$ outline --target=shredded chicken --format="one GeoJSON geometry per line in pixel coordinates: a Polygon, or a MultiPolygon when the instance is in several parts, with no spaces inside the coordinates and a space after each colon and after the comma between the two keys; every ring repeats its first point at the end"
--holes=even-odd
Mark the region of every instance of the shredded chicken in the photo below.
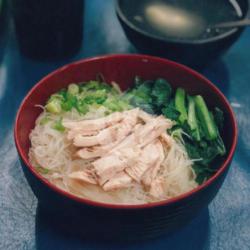
{"type": "Polygon", "coordinates": [[[165,157],[164,152],[163,146],[162,145],[160,141],[159,140],[155,143],[155,147],[154,149],[156,153],[157,151],[158,156],[157,160],[154,163],[143,175],[142,178],[142,182],[146,187],[150,186],[152,182],[156,177],[159,170],[162,162],[163,162],[165,157]]]}
{"type": "Polygon", "coordinates": [[[74,121],[74,122],[63,121],[63,125],[67,128],[67,137],[78,150],[76,154],[79,158],[92,160],[92,167],[95,174],[93,176],[91,173],[82,171],[71,173],[69,177],[87,182],[93,184],[98,184],[106,191],[125,188],[136,182],[141,184],[148,189],[150,194],[154,196],[161,187],[157,178],[161,164],[164,160],[164,153],[163,144],[170,145],[172,138],[166,134],[166,130],[172,127],[173,123],[169,120],[162,116],[154,116],[146,113],[138,109],[134,109],[120,113],[118,112],[103,118],[91,120],[74,121]]]}
{"type": "Polygon", "coordinates": [[[105,117],[97,119],[90,120],[72,121],[63,121],[63,126],[69,129],[75,129],[80,128],[83,130],[88,130],[86,131],[93,130],[100,130],[105,128],[118,122],[122,120],[123,116],[122,113],[118,112],[115,112],[105,117]]]}
{"type": "Polygon", "coordinates": [[[143,175],[146,171],[154,166],[156,162],[160,160],[160,157],[157,146],[157,142],[153,142],[155,143],[149,144],[142,149],[140,153],[137,157],[137,162],[134,164],[130,166],[125,169],[126,173],[132,177],[133,179],[139,183],[140,183],[143,175]]]}
{"type": "Polygon", "coordinates": [[[93,184],[97,184],[97,181],[95,175],[94,176],[93,172],[85,170],[86,171],[78,171],[70,173],[68,176],[70,178],[82,181],[88,183],[93,184]]]}
{"type": "Polygon", "coordinates": [[[125,172],[119,172],[115,177],[111,179],[103,185],[103,189],[106,191],[108,191],[116,189],[124,188],[129,187],[132,182],[131,176],[130,178],[125,172]]]}
{"type": "Polygon", "coordinates": [[[68,140],[72,140],[79,134],[81,134],[83,136],[92,136],[97,135],[98,131],[96,130],[88,130],[80,128],[73,128],[75,129],[71,129],[68,133],[67,138],[68,140]]]}
{"type": "Polygon", "coordinates": [[[81,149],[77,151],[76,155],[83,159],[91,159],[103,156],[113,149],[113,148],[121,142],[123,138],[119,140],[121,141],[117,141],[113,143],[111,143],[107,145],[98,146],[90,147],[86,147],[81,149]]]}
{"type": "Polygon", "coordinates": [[[99,178],[99,183],[102,185],[107,181],[112,178],[119,172],[123,171],[126,167],[127,165],[125,159],[120,158],[119,155],[115,154],[112,154],[101,158],[94,162],[93,163],[94,168],[99,178]]]}

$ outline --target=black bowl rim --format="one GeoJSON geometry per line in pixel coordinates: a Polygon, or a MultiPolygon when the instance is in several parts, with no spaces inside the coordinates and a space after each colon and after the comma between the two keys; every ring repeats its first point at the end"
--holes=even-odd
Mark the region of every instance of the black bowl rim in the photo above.
{"type": "MultiPolygon", "coordinates": [[[[178,39],[170,38],[164,38],[160,36],[154,34],[150,34],[150,33],[144,30],[139,28],[127,19],[125,14],[124,14],[120,5],[120,0],[116,0],[115,5],[116,12],[119,18],[131,29],[142,35],[143,35],[152,39],[159,40],[157,41],[179,44],[188,44],[193,45],[198,44],[198,45],[216,42],[223,39],[231,36],[232,35],[245,29],[245,27],[237,28],[230,29],[230,30],[219,35],[209,38],[193,40],[178,39]]],[[[248,1],[246,1],[248,8],[244,17],[245,19],[248,15],[249,9],[248,1]]]]}

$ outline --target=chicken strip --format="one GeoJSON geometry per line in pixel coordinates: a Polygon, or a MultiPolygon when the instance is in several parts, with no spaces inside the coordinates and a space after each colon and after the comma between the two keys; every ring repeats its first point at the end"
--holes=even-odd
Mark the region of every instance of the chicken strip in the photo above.
{"type": "Polygon", "coordinates": [[[79,128],[76,128],[69,130],[67,134],[67,138],[68,140],[72,140],[79,134],[81,134],[83,136],[93,136],[98,134],[98,130],[87,130],[79,128]]]}
{"type": "MultiPolygon", "coordinates": [[[[145,122],[145,123],[150,121],[152,118],[156,118],[154,116],[142,110],[140,110],[138,116],[139,118],[145,122]]],[[[167,146],[170,146],[173,142],[173,138],[170,136],[165,132],[164,133],[160,135],[163,142],[166,143],[167,146]]],[[[174,124],[172,120],[167,119],[171,125],[170,129],[174,124]]]]}
{"type": "MultiPolygon", "coordinates": [[[[87,129],[82,127],[81,124],[83,122],[78,122],[79,126],[71,129],[68,133],[68,139],[73,139],[73,142],[75,146],[80,147],[89,147],[99,145],[103,145],[107,144],[112,143],[117,140],[128,135],[136,124],[139,110],[138,109],[134,109],[122,113],[123,119],[122,121],[114,124],[103,129],[98,132],[92,128],[87,129]]],[[[94,120],[97,121],[99,120],[94,120]]]]}
{"type": "Polygon", "coordinates": [[[91,159],[95,158],[100,157],[106,154],[114,147],[115,147],[116,143],[111,144],[102,146],[89,147],[83,148],[77,151],[76,155],[81,158],[84,159],[91,159]]]}
{"type": "Polygon", "coordinates": [[[150,186],[153,181],[156,177],[161,165],[164,160],[165,156],[164,153],[164,149],[161,142],[158,139],[157,142],[155,144],[155,151],[157,152],[158,156],[157,160],[156,160],[154,165],[147,169],[147,171],[143,174],[142,178],[142,182],[146,187],[150,186]]]}
{"type": "Polygon", "coordinates": [[[102,118],[89,120],[73,121],[65,121],[65,119],[62,123],[65,128],[72,129],[80,128],[84,130],[100,130],[119,122],[123,119],[123,114],[119,112],[116,112],[102,118]]]}
{"type": "Polygon", "coordinates": [[[69,178],[82,181],[90,184],[97,184],[97,180],[93,172],[88,170],[81,170],[83,171],[78,171],[70,173],[68,176],[69,178]]]}
{"type": "Polygon", "coordinates": [[[141,179],[143,175],[148,169],[153,168],[153,167],[158,160],[159,162],[160,156],[158,150],[157,142],[153,142],[155,143],[149,144],[143,148],[137,158],[137,162],[136,160],[135,164],[131,165],[125,169],[125,172],[136,181],[139,183],[141,182],[141,179]]]}
{"type": "Polygon", "coordinates": [[[138,114],[138,116],[142,121],[146,123],[150,121],[151,119],[155,118],[155,116],[148,113],[142,110],[140,110],[138,114]]]}
{"type": "Polygon", "coordinates": [[[171,146],[174,142],[174,140],[171,136],[166,133],[162,133],[164,134],[161,134],[160,138],[163,143],[166,144],[167,147],[171,146]]]}
{"type": "Polygon", "coordinates": [[[117,189],[126,188],[130,186],[132,182],[132,178],[129,176],[124,172],[120,172],[113,178],[108,181],[103,185],[103,189],[106,191],[109,191],[117,189]]]}
{"type": "Polygon", "coordinates": [[[116,125],[107,128],[100,131],[97,135],[91,136],[85,136],[81,134],[77,134],[73,140],[73,144],[78,147],[89,147],[99,145],[104,145],[110,143],[111,143],[116,139],[116,135],[119,128],[119,125],[116,124],[116,125]]]}
{"type": "Polygon", "coordinates": [[[153,141],[158,137],[164,132],[164,134],[166,130],[172,124],[169,124],[168,120],[160,116],[161,117],[152,119],[147,123],[143,125],[142,124],[138,124],[136,125],[133,133],[128,136],[119,144],[115,147],[113,148],[111,152],[114,152],[121,149],[122,148],[129,147],[133,147],[136,145],[142,148],[153,141]]]}
{"type": "Polygon", "coordinates": [[[137,116],[133,115],[133,113],[129,113],[131,114],[128,114],[126,119],[125,119],[121,122],[100,131],[97,135],[93,136],[84,136],[81,134],[76,135],[73,141],[74,145],[80,147],[86,147],[100,145],[106,145],[110,143],[113,143],[118,140],[119,141],[126,137],[132,130],[133,128],[136,124],[137,120],[137,116]]]}
{"type": "Polygon", "coordinates": [[[127,167],[135,163],[139,155],[138,150],[139,149],[133,148],[125,148],[105,156],[93,162],[92,164],[99,178],[99,182],[101,186],[102,185],[106,182],[111,179],[118,173],[122,171],[127,167]]]}
{"type": "Polygon", "coordinates": [[[159,116],[159,117],[152,119],[144,125],[143,126],[140,130],[140,128],[135,131],[136,142],[137,140],[141,146],[144,146],[151,142],[161,135],[162,133],[166,132],[167,129],[171,128],[172,124],[169,120],[165,119],[163,116],[159,116]]]}
{"type": "MultiPolygon", "coordinates": [[[[123,152],[121,151],[127,148],[141,148],[143,147],[155,139],[166,130],[169,125],[170,124],[160,117],[159,119],[154,119],[151,123],[151,121],[144,125],[137,126],[136,131],[127,137],[119,144],[111,150],[110,154],[101,158],[94,162],[93,161],[93,165],[97,173],[100,178],[101,185],[106,181],[114,176],[114,174],[123,170],[128,167],[133,163],[133,164],[137,162],[140,155],[137,150],[132,150],[129,156],[125,157],[123,152]]],[[[139,168],[147,170],[144,165],[137,168],[139,168]]],[[[135,175],[134,178],[139,179],[135,175]]],[[[132,169],[131,174],[132,176],[132,169]]]]}
{"type": "Polygon", "coordinates": [[[104,156],[105,155],[109,152],[116,146],[124,139],[122,136],[121,138],[113,143],[111,143],[107,145],[98,146],[88,147],[83,148],[76,152],[77,156],[78,156],[83,159],[90,159],[104,156]]]}
{"type": "Polygon", "coordinates": [[[99,159],[93,162],[92,164],[99,178],[98,179],[100,185],[102,185],[110,179],[114,177],[117,173],[123,171],[127,165],[125,160],[120,158],[118,155],[114,154],[104,157],[99,159]]]}
{"type": "MultiPolygon", "coordinates": [[[[129,147],[133,144],[134,140],[134,134],[133,134],[126,136],[122,136],[116,141],[107,145],[96,146],[90,147],[86,147],[81,149],[77,152],[77,156],[78,156],[83,159],[89,159],[98,157],[102,157],[108,154],[119,150],[119,149],[126,148],[128,145],[129,147]]],[[[136,128],[143,125],[140,124],[135,125],[135,127],[136,128]]]]}

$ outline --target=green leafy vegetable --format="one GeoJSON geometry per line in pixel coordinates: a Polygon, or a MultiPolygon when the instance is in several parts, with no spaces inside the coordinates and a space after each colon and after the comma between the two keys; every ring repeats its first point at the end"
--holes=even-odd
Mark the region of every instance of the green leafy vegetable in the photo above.
{"type": "Polygon", "coordinates": [[[61,89],[61,90],[57,92],[57,94],[51,96],[53,97],[54,96],[60,98],[61,100],[65,100],[67,95],[67,90],[65,89],[61,89]]]}
{"type": "Polygon", "coordinates": [[[89,111],[89,107],[85,102],[84,100],[79,100],[77,103],[76,108],[79,113],[83,115],[87,113],[89,111]]]}
{"type": "MultiPolygon", "coordinates": [[[[46,105],[47,111],[54,114],[59,114],[70,111],[74,108],[81,114],[83,115],[88,112],[91,105],[99,105],[104,104],[109,107],[111,111],[121,111],[129,107],[129,101],[125,99],[120,99],[122,98],[118,90],[105,83],[97,81],[90,81],[82,84],[70,84],[67,89],[68,90],[64,89],[51,96],[46,105]]],[[[142,85],[139,92],[143,93],[144,84],[142,85]]]]}
{"type": "Polygon", "coordinates": [[[40,125],[44,125],[47,124],[50,120],[49,116],[47,115],[43,117],[40,121],[40,125]]]}
{"type": "Polygon", "coordinates": [[[74,107],[76,107],[78,101],[76,96],[73,95],[69,93],[67,93],[66,99],[61,103],[61,107],[63,110],[64,111],[69,111],[74,107]]]}
{"type": "Polygon", "coordinates": [[[198,123],[196,115],[195,106],[194,98],[190,96],[188,96],[188,120],[187,122],[191,130],[192,136],[195,140],[200,141],[201,139],[199,129],[198,123]]]}
{"type": "Polygon", "coordinates": [[[182,125],[187,119],[187,112],[186,108],[185,99],[186,93],[185,95],[185,90],[181,88],[179,88],[176,90],[175,99],[175,107],[180,113],[179,120],[182,125]]]}
{"type": "Polygon", "coordinates": [[[158,109],[159,109],[163,108],[161,107],[169,103],[172,92],[172,89],[170,85],[165,79],[160,78],[155,81],[152,91],[152,95],[155,107],[156,105],[158,109]]]}
{"type": "Polygon", "coordinates": [[[62,110],[61,105],[62,101],[59,99],[53,99],[47,103],[45,107],[48,112],[52,113],[57,114],[61,113],[62,110]]]}
{"type": "Polygon", "coordinates": [[[217,107],[215,107],[213,115],[214,115],[214,119],[217,126],[218,126],[219,130],[222,130],[224,122],[224,115],[222,110],[217,107]]]}
{"type": "Polygon", "coordinates": [[[162,110],[162,114],[169,119],[176,121],[177,121],[180,115],[180,112],[176,109],[173,101],[171,101],[168,106],[167,104],[162,110]]]}
{"type": "Polygon", "coordinates": [[[116,104],[118,104],[118,100],[115,98],[108,98],[103,104],[103,106],[114,112],[119,111],[121,111],[120,107],[116,104]]]}
{"type": "Polygon", "coordinates": [[[142,81],[142,79],[140,79],[140,82],[138,79],[134,81],[137,82],[137,87],[130,90],[125,93],[125,95],[124,99],[130,102],[131,105],[134,106],[139,107],[145,111],[150,113],[154,113],[154,110],[153,99],[151,95],[152,89],[154,82],[150,80],[146,81],[142,81]]]}
{"type": "Polygon", "coordinates": [[[114,97],[111,97],[107,98],[105,102],[104,101],[103,106],[109,109],[110,111],[115,112],[120,112],[131,108],[127,99],[125,99],[113,96],[114,97]]]}
{"type": "Polygon", "coordinates": [[[65,130],[65,128],[62,124],[62,117],[54,123],[53,128],[58,131],[60,132],[64,132],[65,130]]]}
{"type": "Polygon", "coordinates": [[[199,142],[194,141],[190,141],[190,140],[186,138],[184,139],[185,143],[184,144],[188,154],[191,159],[193,159],[197,160],[195,163],[196,168],[194,169],[196,173],[198,180],[203,179],[211,177],[209,176],[216,170],[214,170],[210,168],[210,164],[218,155],[222,156],[226,153],[222,149],[224,144],[217,144],[218,140],[212,141],[203,140],[199,142]],[[209,168],[212,171],[208,171],[209,168]],[[199,168],[199,171],[196,169],[199,168]]]}
{"type": "Polygon", "coordinates": [[[98,90],[92,93],[87,93],[87,94],[82,101],[86,104],[95,104],[93,103],[102,104],[107,98],[107,93],[105,89],[101,89],[103,90],[98,90]]]}
{"type": "Polygon", "coordinates": [[[218,138],[217,136],[216,140],[212,141],[212,143],[214,147],[218,153],[218,154],[222,156],[225,155],[226,151],[226,149],[222,139],[220,135],[218,133],[218,138]]]}
{"type": "Polygon", "coordinates": [[[90,91],[91,90],[93,91],[97,90],[101,90],[105,89],[107,90],[111,90],[111,86],[105,83],[97,81],[89,81],[89,82],[82,85],[82,90],[86,91],[90,91]]]}
{"type": "Polygon", "coordinates": [[[202,128],[205,134],[206,139],[208,140],[212,140],[216,139],[218,135],[218,131],[216,127],[216,125],[210,114],[206,104],[202,96],[199,95],[194,97],[195,105],[198,117],[202,128]]]}
{"type": "Polygon", "coordinates": [[[205,167],[199,164],[195,163],[192,167],[194,170],[197,176],[196,181],[199,185],[200,185],[210,178],[212,175],[212,174],[216,172],[217,171],[208,167],[205,167]]]}
{"type": "Polygon", "coordinates": [[[79,91],[79,86],[76,84],[70,84],[68,87],[68,93],[72,95],[77,95],[78,94],[80,90],[79,91]]]}

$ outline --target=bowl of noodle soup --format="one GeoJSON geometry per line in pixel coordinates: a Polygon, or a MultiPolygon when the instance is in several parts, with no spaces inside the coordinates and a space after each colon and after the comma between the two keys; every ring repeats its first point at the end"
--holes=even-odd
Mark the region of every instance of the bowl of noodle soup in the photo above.
{"type": "MultiPolygon", "coordinates": [[[[68,215],[77,218],[76,224],[81,220],[90,222],[91,226],[89,231],[98,232],[108,238],[135,238],[154,237],[167,231],[171,231],[191,221],[201,210],[207,206],[216,195],[222,184],[229,168],[235,150],[237,138],[237,131],[235,118],[229,103],[220,91],[208,80],[201,75],[186,67],[171,61],[154,57],[142,55],[111,55],[82,60],[65,66],[51,73],[36,84],[25,97],[17,113],[14,133],[16,145],[23,171],[28,182],[39,201],[47,210],[68,215]],[[155,79],[160,77],[168,80],[174,89],[182,88],[190,95],[202,95],[209,108],[218,107],[224,112],[224,125],[221,136],[225,146],[225,154],[211,163],[216,170],[209,178],[205,178],[198,184],[196,180],[197,174],[192,168],[193,161],[188,156],[183,147],[171,137],[165,138],[161,131],[156,135],[155,131],[170,129],[175,125],[171,120],[161,115],[155,116],[144,111],[140,108],[127,106],[120,93],[132,88],[133,78],[138,75],[145,79],[155,79]],[[107,84],[115,82],[114,88],[118,89],[116,94],[108,94],[108,100],[113,97],[115,105],[109,102],[108,105],[93,105],[86,111],[83,106],[80,113],[75,110],[64,113],[63,117],[58,120],[58,114],[49,111],[54,111],[55,105],[50,109],[48,100],[57,101],[58,95],[66,94],[60,90],[69,88],[70,83],[92,83],[98,74],[102,76],[107,84]],[[110,159],[104,157],[100,152],[93,139],[103,123],[119,127],[124,126],[132,139],[127,145],[126,150],[114,150],[109,148],[108,152],[119,151],[119,157],[113,155],[110,159]],[[140,164],[147,160],[147,164],[156,165],[162,153],[161,174],[168,179],[168,185],[164,187],[166,191],[160,196],[161,190],[152,188],[144,189],[135,181],[138,177],[138,171],[133,169],[135,164],[131,160],[131,156],[139,151],[140,164]],[[116,180],[110,183],[111,166],[114,162],[124,160],[125,155],[129,155],[131,168],[121,169],[116,180]],[[87,127],[88,137],[77,137],[74,133],[83,129],[87,127]],[[121,184],[127,185],[125,189],[116,189],[121,184]],[[151,141],[146,138],[155,135],[151,141]],[[105,171],[100,170],[107,163],[105,171]],[[164,146],[164,140],[168,142],[168,146],[164,146]],[[57,98],[51,98],[57,92],[57,98]],[[84,111],[84,120],[80,114],[84,111]],[[144,152],[138,145],[143,145],[144,152]],[[93,169],[97,169],[93,177],[93,169]],[[78,125],[84,126],[79,129],[78,125]],[[151,125],[155,128],[150,130],[151,125]]],[[[82,91],[86,97],[86,89],[90,85],[83,84],[82,91]]],[[[104,90],[94,90],[91,95],[99,93],[104,90]]],[[[150,179],[155,174],[151,172],[146,176],[150,179]]],[[[140,179],[146,185],[148,178],[140,179]]],[[[113,138],[108,130],[108,139],[113,138]]],[[[117,141],[111,141],[114,146],[117,141]]]]}

